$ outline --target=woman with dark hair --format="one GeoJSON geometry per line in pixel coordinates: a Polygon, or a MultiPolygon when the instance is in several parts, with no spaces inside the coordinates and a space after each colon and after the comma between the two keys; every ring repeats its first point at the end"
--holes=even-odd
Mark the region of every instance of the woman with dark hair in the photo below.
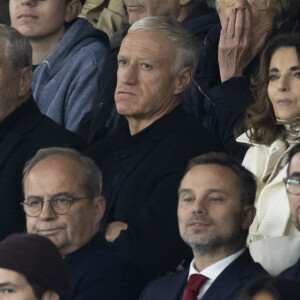
{"type": "Polygon", "coordinates": [[[300,287],[298,282],[295,282],[272,277],[268,277],[257,281],[246,287],[237,300],[300,300],[300,287]]]}
{"type": "Polygon", "coordinates": [[[233,129],[236,123],[242,119],[246,110],[254,101],[250,88],[251,87],[250,78],[256,73],[259,61],[259,56],[262,49],[271,38],[281,33],[291,33],[300,32],[300,0],[215,0],[214,5],[218,12],[222,24],[214,27],[208,34],[205,40],[205,44],[202,50],[200,62],[195,78],[200,90],[204,96],[204,101],[199,101],[205,108],[205,116],[210,128],[214,127],[214,132],[223,141],[227,152],[234,156],[242,159],[248,148],[237,145],[233,133],[233,129]]]}
{"type": "Polygon", "coordinates": [[[248,108],[244,122],[241,127],[247,131],[237,139],[238,142],[251,145],[244,158],[243,165],[256,175],[257,181],[257,192],[255,204],[257,211],[256,216],[250,228],[248,240],[252,256],[263,265],[265,269],[272,274],[276,274],[295,262],[299,258],[300,248],[300,233],[289,219],[290,211],[286,192],[282,178],[286,176],[287,168],[288,153],[300,140],[300,35],[295,34],[280,35],[269,41],[262,53],[258,71],[252,81],[255,103],[248,108]]]}

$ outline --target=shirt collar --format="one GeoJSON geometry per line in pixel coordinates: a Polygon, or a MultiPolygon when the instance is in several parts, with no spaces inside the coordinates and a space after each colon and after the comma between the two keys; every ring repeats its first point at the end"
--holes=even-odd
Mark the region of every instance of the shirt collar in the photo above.
{"type": "Polygon", "coordinates": [[[188,280],[191,275],[196,274],[201,274],[205,276],[210,279],[215,280],[226,267],[230,265],[233,261],[243,254],[246,249],[244,248],[237,252],[213,264],[209,266],[200,272],[197,271],[194,266],[194,262],[195,260],[193,259],[190,265],[188,280]]]}

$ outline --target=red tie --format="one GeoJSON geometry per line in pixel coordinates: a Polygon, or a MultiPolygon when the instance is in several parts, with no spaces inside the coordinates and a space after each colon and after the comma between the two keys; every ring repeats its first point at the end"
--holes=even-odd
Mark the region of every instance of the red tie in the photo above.
{"type": "Polygon", "coordinates": [[[194,274],[192,275],[191,275],[188,281],[188,283],[183,296],[182,300],[197,300],[197,297],[201,288],[204,284],[208,278],[203,275],[199,274],[194,274]]]}

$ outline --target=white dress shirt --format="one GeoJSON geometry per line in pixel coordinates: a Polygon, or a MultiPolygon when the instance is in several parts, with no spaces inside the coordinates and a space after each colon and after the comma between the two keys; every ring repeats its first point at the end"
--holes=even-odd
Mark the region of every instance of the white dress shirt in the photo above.
{"type": "Polygon", "coordinates": [[[201,300],[203,296],[208,289],[214,281],[221,273],[224,269],[242,254],[245,250],[245,247],[237,252],[213,264],[206,268],[200,272],[197,271],[194,266],[194,258],[190,265],[188,280],[191,275],[196,274],[201,274],[207,277],[208,279],[203,286],[200,291],[198,295],[197,300],[201,300]]]}

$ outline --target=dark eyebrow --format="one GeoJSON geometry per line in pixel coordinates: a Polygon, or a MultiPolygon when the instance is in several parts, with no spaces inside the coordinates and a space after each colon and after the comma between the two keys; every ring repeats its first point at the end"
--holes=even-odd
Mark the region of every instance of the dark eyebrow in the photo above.
{"type": "MultiPolygon", "coordinates": [[[[294,66],[289,69],[292,71],[296,71],[300,70],[300,66],[294,66]]],[[[273,68],[269,70],[269,73],[274,72],[279,72],[278,68],[273,68]]]]}
{"type": "Polygon", "coordinates": [[[209,195],[207,194],[218,192],[216,193],[221,193],[226,195],[229,194],[225,191],[221,189],[209,189],[206,194],[209,195]]]}
{"type": "Polygon", "coordinates": [[[289,69],[292,71],[296,71],[300,69],[300,66],[294,66],[289,69]]]}
{"type": "Polygon", "coordinates": [[[16,287],[16,288],[19,286],[10,282],[3,282],[5,283],[0,283],[0,288],[7,287],[16,287]]]}
{"type": "Polygon", "coordinates": [[[193,191],[190,189],[179,189],[178,191],[178,195],[179,195],[183,193],[190,193],[193,191]]]}
{"type": "Polygon", "coordinates": [[[71,193],[67,192],[60,192],[62,193],[53,194],[51,197],[51,198],[55,197],[64,196],[69,197],[73,197],[75,196],[71,193]]]}
{"type": "Polygon", "coordinates": [[[296,172],[298,171],[294,172],[287,177],[299,176],[300,178],[300,172],[296,172]]]}
{"type": "MultiPolygon", "coordinates": [[[[214,192],[221,193],[226,195],[229,194],[225,191],[221,189],[211,189],[207,190],[205,194],[207,195],[211,193],[216,193],[214,192]]],[[[194,192],[190,189],[179,189],[178,193],[179,195],[183,193],[190,193],[194,192]]]]}
{"type": "MultiPolygon", "coordinates": [[[[62,192],[55,194],[51,195],[50,199],[51,198],[62,196],[70,197],[71,198],[75,196],[71,193],[67,192],[62,192]]],[[[42,199],[44,198],[40,196],[30,195],[25,199],[35,198],[42,199]]]]}

